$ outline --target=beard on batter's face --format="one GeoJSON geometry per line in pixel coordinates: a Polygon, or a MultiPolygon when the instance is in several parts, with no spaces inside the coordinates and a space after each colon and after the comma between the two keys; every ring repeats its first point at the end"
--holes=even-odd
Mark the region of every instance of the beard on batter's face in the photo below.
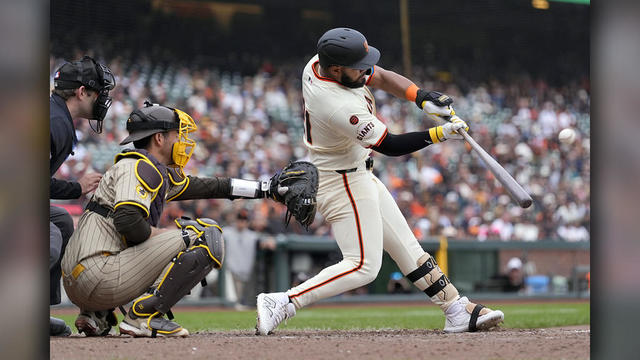
{"type": "Polygon", "coordinates": [[[350,78],[343,72],[341,75],[340,83],[344,86],[348,87],[349,88],[359,88],[365,85],[366,80],[364,76],[365,74],[366,73],[362,73],[355,81],[350,78]]]}

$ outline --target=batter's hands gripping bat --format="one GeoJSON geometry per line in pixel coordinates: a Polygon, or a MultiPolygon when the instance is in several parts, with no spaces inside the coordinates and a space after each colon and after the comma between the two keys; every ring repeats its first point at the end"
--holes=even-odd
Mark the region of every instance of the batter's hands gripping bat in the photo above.
{"type": "Polygon", "coordinates": [[[532,198],[502,166],[488,153],[463,129],[459,129],[458,133],[463,136],[466,141],[470,144],[472,148],[480,157],[499,182],[505,187],[513,199],[523,208],[528,208],[532,203],[532,198]]]}

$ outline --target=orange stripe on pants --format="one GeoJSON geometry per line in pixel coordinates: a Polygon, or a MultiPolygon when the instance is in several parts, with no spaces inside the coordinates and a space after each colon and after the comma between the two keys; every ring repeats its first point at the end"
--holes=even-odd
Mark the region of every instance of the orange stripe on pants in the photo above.
{"type": "Polygon", "coordinates": [[[298,293],[289,295],[290,298],[294,298],[304,294],[312,290],[316,289],[351,273],[359,270],[362,268],[364,261],[364,254],[362,234],[359,216],[356,204],[355,202],[348,183],[346,174],[342,174],[343,183],[351,204],[354,212],[356,225],[357,229],[360,252],[360,260],[358,266],[352,269],[345,272],[339,274],[323,282],[318,284],[298,293]]]}

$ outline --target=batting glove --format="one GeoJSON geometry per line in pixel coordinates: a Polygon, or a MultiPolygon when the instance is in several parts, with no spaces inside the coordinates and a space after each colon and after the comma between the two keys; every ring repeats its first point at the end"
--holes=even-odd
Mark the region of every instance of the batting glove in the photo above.
{"type": "Polygon", "coordinates": [[[421,109],[430,117],[439,116],[446,120],[451,116],[455,114],[450,106],[454,101],[448,96],[436,91],[426,91],[418,88],[415,103],[421,109]]]}
{"type": "Polygon", "coordinates": [[[464,139],[463,136],[458,133],[458,129],[463,129],[468,132],[469,128],[465,121],[464,121],[454,114],[449,122],[444,124],[442,127],[443,136],[444,140],[453,139],[464,139]]]}
{"type": "Polygon", "coordinates": [[[429,136],[432,143],[438,143],[450,139],[463,139],[462,135],[457,132],[459,129],[463,129],[468,130],[469,128],[467,124],[462,120],[458,117],[454,115],[451,120],[451,122],[447,122],[443,125],[433,127],[428,130],[429,136]]]}
{"type": "Polygon", "coordinates": [[[425,101],[424,104],[423,110],[428,117],[435,121],[441,120],[448,121],[455,115],[455,111],[453,109],[450,105],[444,106],[438,106],[430,101],[425,101]]]}

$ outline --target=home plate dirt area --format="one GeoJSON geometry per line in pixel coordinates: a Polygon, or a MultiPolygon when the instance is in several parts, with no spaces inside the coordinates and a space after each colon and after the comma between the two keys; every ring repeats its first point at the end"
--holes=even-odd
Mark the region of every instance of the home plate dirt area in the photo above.
{"type": "Polygon", "coordinates": [[[139,338],[117,337],[89,338],[75,334],[69,338],[50,338],[50,359],[272,359],[276,360],[327,359],[444,359],[448,360],[467,359],[588,359],[590,355],[590,325],[557,328],[535,329],[508,329],[498,328],[487,332],[451,334],[436,330],[283,330],[269,336],[257,336],[251,331],[199,332],[185,338],[139,338]]]}

